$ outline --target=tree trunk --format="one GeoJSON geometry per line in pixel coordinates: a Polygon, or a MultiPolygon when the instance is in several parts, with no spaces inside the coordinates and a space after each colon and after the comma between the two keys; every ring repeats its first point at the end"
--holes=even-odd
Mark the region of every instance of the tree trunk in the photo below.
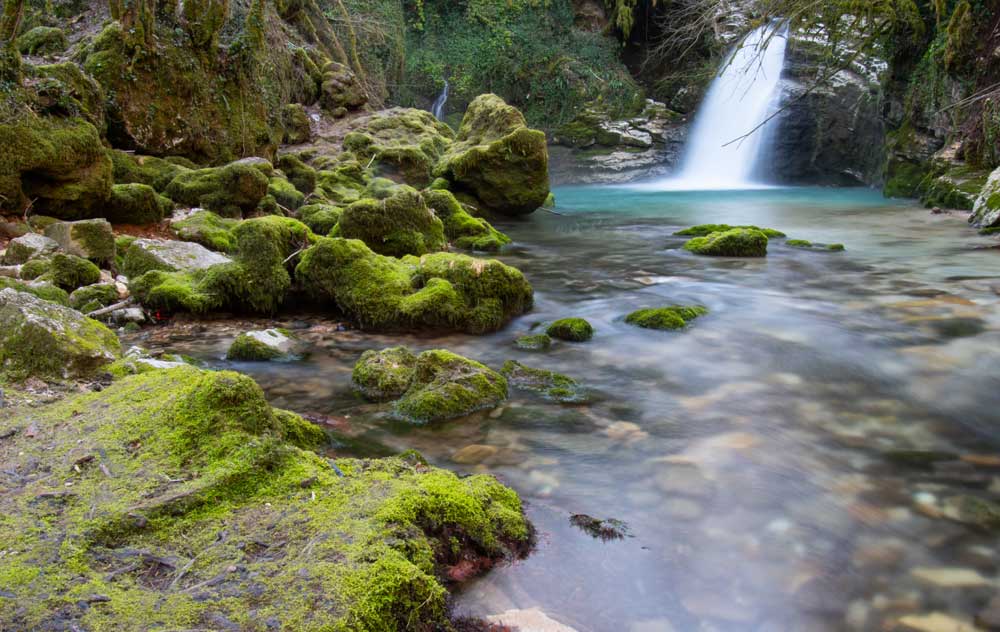
{"type": "Polygon", "coordinates": [[[3,0],[3,12],[0,16],[0,81],[19,84],[21,77],[21,60],[16,44],[17,37],[24,10],[24,0],[3,0]]]}

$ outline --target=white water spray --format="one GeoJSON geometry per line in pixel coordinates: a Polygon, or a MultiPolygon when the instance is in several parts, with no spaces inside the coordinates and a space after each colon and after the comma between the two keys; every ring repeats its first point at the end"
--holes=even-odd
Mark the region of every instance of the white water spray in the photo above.
{"type": "Polygon", "coordinates": [[[654,184],[655,188],[681,190],[724,189],[743,189],[763,186],[754,177],[767,148],[767,126],[758,128],[779,106],[779,83],[784,61],[788,33],[783,27],[765,25],[752,32],[730,53],[720,73],[712,83],[695,118],[680,170],[676,175],[654,184]]]}
{"type": "Polygon", "coordinates": [[[444,86],[442,91],[435,100],[432,106],[431,112],[438,120],[442,120],[444,112],[444,107],[448,98],[449,84],[446,78],[444,81],[444,86]]]}

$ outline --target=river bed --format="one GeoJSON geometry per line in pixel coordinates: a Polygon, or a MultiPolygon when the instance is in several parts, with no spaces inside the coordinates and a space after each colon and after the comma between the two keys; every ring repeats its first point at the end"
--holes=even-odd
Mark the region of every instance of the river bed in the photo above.
{"type": "Polygon", "coordinates": [[[479,616],[535,607],[578,632],[725,630],[785,631],[914,629],[953,630],[955,620],[969,624],[1000,594],[997,534],[982,527],[989,513],[964,511],[970,498],[1000,503],[1000,252],[994,239],[977,236],[961,214],[943,215],[863,189],[790,188],[732,192],[660,192],[622,187],[560,187],[555,212],[539,211],[524,220],[498,224],[516,243],[499,258],[522,270],[536,289],[535,310],[488,336],[373,335],[351,330],[333,318],[302,314],[275,320],[166,325],[132,335],[125,342],[190,355],[218,368],[233,368],[257,378],[274,405],[327,418],[350,438],[335,454],[378,454],[416,448],[433,464],[466,472],[491,472],[519,491],[539,532],[538,548],[528,559],[499,567],[466,586],[456,599],[458,611],[479,616]],[[387,421],[385,406],[363,403],[351,390],[350,371],[362,350],[404,343],[415,350],[444,347],[497,368],[507,359],[568,374],[587,385],[590,403],[561,405],[516,390],[504,407],[433,427],[415,428],[387,421]],[[679,228],[709,222],[774,227],[794,238],[846,245],[844,253],[795,249],[773,239],[764,259],[705,258],[683,251],[679,228]],[[310,357],[298,363],[230,363],[222,357],[242,326],[287,326],[310,343],[310,357]],[[597,330],[589,343],[558,342],[546,353],[516,350],[513,339],[565,315],[585,317],[597,330]],[[711,311],[683,332],[652,332],[625,324],[623,317],[635,309],[674,303],[705,305],[711,311]],[[621,540],[596,540],[568,522],[577,513],[625,521],[630,535],[621,540]]]}

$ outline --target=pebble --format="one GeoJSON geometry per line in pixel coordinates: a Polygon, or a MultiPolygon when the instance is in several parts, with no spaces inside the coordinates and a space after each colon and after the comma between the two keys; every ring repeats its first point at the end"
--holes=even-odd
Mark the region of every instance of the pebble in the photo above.
{"type": "Polygon", "coordinates": [[[962,588],[979,587],[992,585],[991,581],[973,569],[952,567],[918,567],[911,570],[911,575],[918,579],[942,588],[962,588]]]}
{"type": "Polygon", "coordinates": [[[537,607],[528,609],[508,610],[502,613],[486,617],[487,622],[509,626],[523,632],[577,632],[576,630],[553,619],[537,607]]]}
{"type": "Polygon", "coordinates": [[[464,447],[453,454],[451,458],[455,463],[471,465],[480,463],[491,457],[497,453],[498,449],[493,446],[476,444],[472,444],[464,447]]]}
{"type": "Polygon", "coordinates": [[[702,472],[698,466],[689,462],[673,462],[661,464],[655,476],[655,484],[662,491],[668,494],[674,493],[697,497],[710,497],[714,492],[714,485],[702,472]]]}

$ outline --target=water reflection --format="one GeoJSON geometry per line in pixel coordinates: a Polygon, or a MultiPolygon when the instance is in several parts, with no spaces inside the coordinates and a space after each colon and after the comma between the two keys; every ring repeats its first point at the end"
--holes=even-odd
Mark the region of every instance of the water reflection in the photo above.
{"type": "Polygon", "coordinates": [[[578,187],[557,190],[558,210],[501,226],[517,243],[503,259],[523,270],[536,288],[536,309],[498,334],[481,337],[379,336],[341,329],[335,320],[308,315],[281,321],[312,343],[312,355],[300,364],[234,364],[220,360],[241,322],[154,329],[139,335],[139,343],[186,353],[254,375],[276,405],[328,417],[353,440],[341,449],[370,453],[416,447],[434,463],[469,472],[493,472],[520,491],[542,536],[538,551],[525,561],[496,570],[469,586],[459,598],[460,609],[480,615],[539,606],[548,616],[582,632],[591,631],[955,629],[955,620],[969,625],[997,593],[997,517],[981,501],[1000,501],[1000,323],[996,251],[973,248],[996,243],[971,233],[961,217],[940,216],[860,190],[797,189],[733,193],[652,193],[627,189],[578,187]],[[594,389],[589,405],[560,405],[520,392],[501,408],[431,428],[414,429],[387,421],[383,407],[362,402],[350,391],[350,369],[362,350],[403,343],[417,349],[445,347],[498,368],[506,358],[569,374],[594,389]],[[847,244],[846,253],[802,251],[773,240],[766,260],[701,259],[679,249],[678,227],[705,222],[772,226],[800,239],[847,244]],[[511,341],[545,321],[568,315],[585,316],[598,331],[588,344],[558,343],[547,354],[515,350],[511,341]],[[629,327],[621,319],[633,309],[667,303],[701,303],[712,310],[684,333],[656,332],[629,327]],[[633,537],[609,542],[592,539],[567,521],[575,512],[625,520],[633,537]]]}

